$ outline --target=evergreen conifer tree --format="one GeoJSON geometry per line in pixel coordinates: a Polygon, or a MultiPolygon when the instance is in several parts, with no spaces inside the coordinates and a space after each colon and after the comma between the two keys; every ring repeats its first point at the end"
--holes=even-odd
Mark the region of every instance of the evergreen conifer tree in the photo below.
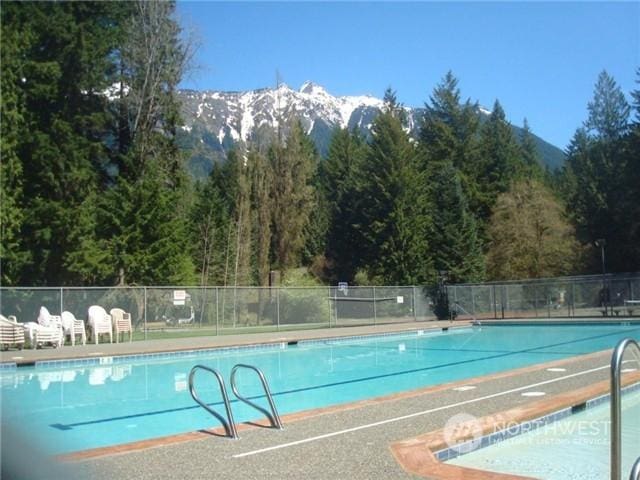
{"type": "Polygon", "coordinates": [[[18,13],[14,5],[5,5],[0,10],[1,27],[0,58],[2,58],[2,68],[0,72],[0,109],[2,118],[0,124],[0,284],[5,285],[18,284],[23,267],[28,259],[28,252],[24,250],[21,238],[21,229],[24,219],[22,188],[23,177],[22,164],[18,152],[20,137],[24,132],[24,95],[21,87],[24,83],[21,74],[25,48],[30,42],[31,32],[27,27],[21,32],[14,26],[18,21],[18,13]]]}
{"type": "Polygon", "coordinates": [[[524,168],[524,178],[542,178],[544,173],[541,167],[541,162],[540,155],[538,151],[527,119],[525,117],[523,124],[522,132],[520,140],[520,154],[524,168]]]}
{"type": "Polygon", "coordinates": [[[478,197],[479,203],[477,211],[482,222],[486,222],[491,214],[491,210],[498,195],[508,190],[512,180],[523,171],[523,165],[520,156],[520,149],[514,137],[512,127],[506,120],[505,113],[500,104],[496,99],[491,114],[481,129],[481,135],[480,160],[477,171],[476,180],[478,188],[478,197]]]}
{"type": "Polygon", "coordinates": [[[362,266],[360,258],[360,249],[362,245],[361,230],[357,227],[363,222],[358,207],[358,193],[362,180],[362,170],[366,152],[366,144],[361,136],[356,132],[351,132],[345,128],[334,131],[327,158],[321,165],[321,183],[324,196],[327,200],[327,209],[329,219],[325,254],[330,266],[330,277],[334,282],[343,281],[352,281],[358,268],[362,266]]]}
{"type": "Polygon", "coordinates": [[[395,100],[395,96],[388,91],[385,97],[386,102],[382,113],[376,118],[372,130],[372,138],[363,172],[364,183],[361,188],[359,206],[362,216],[361,228],[363,257],[371,276],[382,279],[385,283],[398,285],[423,283],[432,274],[427,233],[430,225],[429,208],[423,174],[418,167],[417,153],[402,125],[402,110],[395,100]]]}
{"type": "Polygon", "coordinates": [[[10,3],[3,6],[3,32],[10,41],[14,30],[24,41],[20,58],[20,100],[23,107],[22,122],[15,125],[20,130],[15,151],[21,162],[23,212],[20,235],[25,249],[30,252],[30,258],[20,274],[21,282],[32,284],[75,284],[84,282],[83,268],[75,262],[83,256],[75,255],[82,243],[91,243],[95,224],[95,204],[87,200],[99,189],[100,169],[109,163],[109,155],[105,141],[108,136],[107,99],[103,93],[113,79],[114,54],[122,31],[121,22],[129,8],[126,3],[37,2],[31,3],[10,3]]]}
{"type": "Polygon", "coordinates": [[[614,141],[620,138],[627,132],[630,107],[622,91],[615,81],[604,69],[599,75],[595,86],[593,99],[588,104],[588,109],[589,115],[588,119],[585,123],[585,127],[597,138],[606,142],[614,141]]]}
{"type": "Polygon", "coordinates": [[[187,234],[189,219],[186,190],[187,180],[183,167],[184,160],[176,144],[176,131],[180,122],[177,86],[186,67],[188,48],[181,39],[179,27],[173,17],[175,2],[152,2],[136,1],[131,4],[133,12],[126,21],[126,41],[122,46],[119,61],[120,90],[113,104],[117,113],[119,142],[116,154],[117,175],[112,181],[116,184],[105,198],[110,202],[101,210],[112,212],[101,220],[107,225],[111,225],[109,243],[112,247],[113,265],[117,266],[117,283],[181,284],[194,282],[195,269],[190,255],[191,247],[187,234]],[[130,211],[119,206],[131,206],[130,211]],[[159,221],[163,225],[151,225],[159,221]]]}
{"type": "MultiPolygon", "coordinates": [[[[624,226],[628,221],[622,207],[627,203],[626,196],[634,187],[629,188],[627,174],[630,160],[633,164],[633,157],[626,155],[625,139],[629,130],[628,120],[630,109],[621,90],[605,71],[599,75],[594,91],[594,98],[588,103],[589,116],[583,128],[578,129],[569,147],[564,184],[568,201],[573,206],[572,213],[578,229],[579,238],[585,243],[591,245],[598,239],[605,239],[610,248],[607,257],[608,268],[613,271],[626,271],[630,262],[625,246],[629,244],[629,228],[624,226]]],[[[596,270],[600,266],[594,253],[592,269],[596,270]]]]}
{"type": "Polygon", "coordinates": [[[260,151],[253,149],[249,152],[248,163],[251,170],[251,176],[253,220],[256,252],[255,253],[256,260],[255,265],[257,284],[261,286],[268,286],[272,260],[271,242],[272,234],[273,202],[271,195],[273,188],[273,175],[267,157],[260,151]]]}
{"type": "Polygon", "coordinates": [[[479,172],[479,146],[478,135],[480,124],[477,103],[473,103],[468,99],[463,103],[461,99],[458,81],[450,70],[435,88],[430,98],[429,103],[425,104],[425,113],[421,123],[419,137],[420,148],[425,166],[430,162],[451,161],[459,173],[463,191],[475,217],[480,213],[482,203],[480,186],[477,179],[479,172]]]}
{"type": "Polygon", "coordinates": [[[314,194],[313,180],[317,167],[317,158],[314,145],[305,133],[299,121],[295,121],[290,130],[285,147],[277,144],[270,149],[269,155],[273,176],[272,195],[273,205],[272,234],[275,263],[280,270],[284,279],[287,269],[296,264],[305,243],[304,232],[313,208],[314,194]]]}
{"type": "Polygon", "coordinates": [[[429,234],[433,267],[436,272],[443,271],[447,272],[448,279],[454,282],[476,282],[484,279],[484,259],[476,221],[468,206],[457,171],[450,160],[440,162],[433,162],[429,164],[428,175],[432,209],[433,224],[429,234]]]}

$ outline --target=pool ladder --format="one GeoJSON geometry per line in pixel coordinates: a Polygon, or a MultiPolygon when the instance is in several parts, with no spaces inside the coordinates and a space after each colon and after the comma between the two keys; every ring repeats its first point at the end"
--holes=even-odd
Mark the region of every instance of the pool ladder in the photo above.
{"type": "MultiPolygon", "coordinates": [[[[640,345],[633,339],[627,338],[620,341],[615,348],[612,355],[610,371],[611,373],[611,455],[610,476],[611,480],[621,480],[622,469],[621,446],[622,439],[621,430],[621,372],[622,360],[625,350],[629,347],[635,347],[640,355],[640,345]]],[[[630,473],[629,480],[636,480],[640,479],[640,456],[635,462],[630,473]]]]}
{"type": "MultiPolygon", "coordinates": [[[[193,400],[197,403],[220,421],[224,428],[227,436],[235,439],[239,438],[224,380],[221,374],[218,370],[199,364],[192,367],[189,377],[189,390],[193,400]],[[195,373],[199,370],[204,370],[214,375],[218,382],[225,407],[226,415],[226,419],[199,398],[195,388],[194,381],[195,373]]],[[[230,377],[231,388],[237,399],[251,406],[267,416],[273,428],[282,429],[284,428],[278,413],[270,390],[266,378],[263,373],[259,368],[252,365],[244,364],[236,364],[232,369],[230,377]],[[261,382],[271,410],[270,412],[239,393],[236,383],[236,375],[239,369],[248,369],[254,371],[258,376],[261,382]]]]}

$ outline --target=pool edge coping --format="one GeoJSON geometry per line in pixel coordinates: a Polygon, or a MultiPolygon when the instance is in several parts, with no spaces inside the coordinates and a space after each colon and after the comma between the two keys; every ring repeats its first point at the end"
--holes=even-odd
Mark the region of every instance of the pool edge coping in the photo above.
{"type": "MultiPolygon", "coordinates": [[[[451,449],[445,438],[444,429],[439,429],[427,433],[392,443],[389,447],[393,456],[401,467],[410,474],[433,480],[454,480],[462,478],[476,480],[498,480],[533,479],[533,477],[522,476],[448,464],[439,459],[439,453],[451,449]]],[[[480,441],[493,435],[499,436],[501,432],[495,429],[496,425],[511,424],[521,426],[527,422],[544,421],[548,417],[580,405],[599,401],[610,393],[610,380],[603,380],[581,388],[561,393],[490,415],[475,419],[474,425],[480,425],[482,430],[480,438],[473,441],[480,441]]],[[[640,372],[634,372],[623,377],[622,385],[626,388],[640,389],[640,372]]],[[[459,435],[451,439],[459,445],[468,440],[468,436],[459,435]]],[[[457,429],[459,433],[469,432],[469,429],[457,429]]],[[[561,420],[557,418],[548,421],[561,420]]],[[[479,447],[483,448],[492,444],[479,447]]]]}

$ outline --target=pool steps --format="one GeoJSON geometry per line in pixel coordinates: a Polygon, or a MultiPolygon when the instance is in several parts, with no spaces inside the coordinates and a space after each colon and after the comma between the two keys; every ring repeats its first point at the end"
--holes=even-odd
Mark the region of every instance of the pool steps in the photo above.
{"type": "MultiPolygon", "coordinates": [[[[222,374],[217,370],[203,365],[197,364],[191,370],[189,376],[189,390],[193,400],[197,403],[220,421],[229,437],[235,439],[239,438],[231,407],[222,374]],[[195,374],[199,370],[203,370],[212,374],[216,377],[224,403],[226,412],[226,419],[204,402],[198,397],[194,382],[195,374]]],[[[284,429],[275,405],[268,383],[264,374],[259,368],[253,365],[239,363],[235,365],[231,370],[230,379],[231,388],[235,396],[241,401],[249,405],[264,414],[269,420],[273,428],[280,429],[284,429]],[[271,412],[253,402],[238,391],[236,383],[236,374],[241,369],[246,369],[254,371],[259,377],[269,404],[271,412]]]]}

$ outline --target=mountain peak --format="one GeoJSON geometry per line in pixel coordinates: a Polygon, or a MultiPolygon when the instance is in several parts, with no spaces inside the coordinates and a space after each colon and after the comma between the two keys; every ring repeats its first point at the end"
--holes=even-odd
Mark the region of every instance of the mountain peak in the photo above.
{"type": "Polygon", "coordinates": [[[300,88],[299,93],[311,95],[328,95],[328,92],[321,86],[311,81],[305,81],[300,88]]]}

